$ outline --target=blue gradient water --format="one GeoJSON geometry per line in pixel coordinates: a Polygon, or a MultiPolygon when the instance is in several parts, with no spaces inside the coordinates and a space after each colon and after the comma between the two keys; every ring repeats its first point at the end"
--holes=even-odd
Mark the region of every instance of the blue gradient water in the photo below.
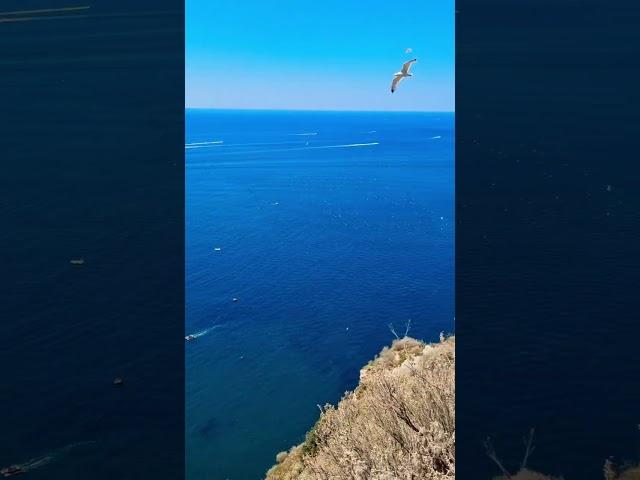
{"type": "Polygon", "coordinates": [[[335,402],[358,382],[359,369],[393,338],[387,325],[392,322],[399,327],[412,318],[411,334],[429,341],[454,328],[454,115],[449,113],[186,111],[186,335],[204,333],[186,344],[186,446],[188,479],[259,479],[274,461],[276,453],[301,441],[318,416],[318,403],[335,402]]]}

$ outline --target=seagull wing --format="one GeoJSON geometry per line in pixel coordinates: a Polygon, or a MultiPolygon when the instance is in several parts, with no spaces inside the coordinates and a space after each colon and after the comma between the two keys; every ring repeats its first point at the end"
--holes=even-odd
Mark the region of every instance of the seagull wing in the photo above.
{"type": "Polygon", "coordinates": [[[417,61],[417,59],[413,59],[403,64],[402,69],[402,73],[407,74],[408,74],[410,68],[412,63],[417,61]]]}
{"type": "Polygon", "coordinates": [[[396,75],[393,80],[392,83],[391,88],[391,92],[394,93],[397,88],[397,86],[399,83],[404,77],[401,75],[396,75]]]}

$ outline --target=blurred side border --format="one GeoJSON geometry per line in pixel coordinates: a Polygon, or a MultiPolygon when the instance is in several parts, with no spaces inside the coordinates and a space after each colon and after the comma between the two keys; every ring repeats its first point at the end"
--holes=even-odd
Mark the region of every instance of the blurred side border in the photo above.
{"type": "Polygon", "coordinates": [[[184,466],[184,3],[172,0],[116,2],[101,0],[50,2],[29,0],[4,2],[0,12],[0,89],[3,93],[0,144],[2,194],[0,240],[3,283],[0,304],[0,329],[5,344],[0,353],[0,370],[3,378],[0,447],[0,466],[20,464],[45,478],[183,478],[184,466]]]}
{"type": "Polygon", "coordinates": [[[502,474],[485,449],[487,437],[508,472],[517,472],[525,449],[522,438],[535,427],[535,450],[528,458],[528,468],[566,478],[603,478],[603,465],[610,456],[617,462],[639,462],[638,413],[640,364],[637,352],[639,298],[637,294],[640,175],[637,161],[639,58],[640,7],[636,2],[558,1],[459,0],[456,4],[456,189],[457,476],[462,480],[488,478],[502,474]]]}

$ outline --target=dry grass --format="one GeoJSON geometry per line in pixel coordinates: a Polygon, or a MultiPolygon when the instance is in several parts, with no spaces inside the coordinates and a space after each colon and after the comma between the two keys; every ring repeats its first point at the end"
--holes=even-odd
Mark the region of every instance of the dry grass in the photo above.
{"type": "MultiPolygon", "coordinates": [[[[603,476],[604,480],[640,480],[640,467],[636,466],[625,465],[618,469],[612,461],[606,459],[603,469],[603,476]]],[[[563,477],[550,476],[530,470],[523,466],[516,474],[510,474],[503,470],[505,475],[494,477],[494,480],[563,480],[563,477]]],[[[502,470],[504,468],[497,459],[492,457],[502,470]]],[[[492,451],[488,454],[492,456],[492,451]]]]}
{"type": "Polygon", "coordinates": [[[308,433],[305,442],[285,453],[278,454],[278,463],[267,472],[267,480],[402,480],[407,479],[442,480],[455,478],[455,338],[442,339],[439,344],[431,345],[406,337],[394,342],[390,348],[385,348],[377,358],[362,370],[360,384],[354,392],[347,393],[336,407],[327,405],[315,427],[308,433]]]}
{"type": "Polygon", "coordinates": [[[640,480],[640,467],[634,467],[636,468],[631,468],[622,472],[619,476],[615,477],[614,476],[614,480],[640,480]]]}
{"type": "Polygon", "coordinates": [[[549,476],[524,468],[519,471],[515,474],[509,476],[505,476],[495,477],[494,480],[550,480],[562,480],[562,477],[555,477],[549,476]]]}
{"type": "Polygon", "coordinates": [[[640,480],[640,468],[636,465],[631,466],[627,465],[620,468],[620,472],[617,472],[616,466],[610,460],[606,460],[604,467],[604,480],[640,480]]]}
{"type": "MultiPolygon", "coordinates": [[[[346,394],[337,406],[325,406],[318,422],[307,434],[305,442],[277,455],[276,464],[267,473],[266,480],[447,480],[455,478],[455,337],[441,338],[441,343],[429,345],[408,337],[394,341],[391,347],[385,347],[377,357],[361,370],[359,386],[352,392],[346,394]]],[[[563,477],[546,475],[527,468],[527,460],[533,449],[533,430],[525,441],[526,450],[520,469],[515,473],[509,473],[503,467],[490,444],[486,445],[488,454],[504,473],[493,480],[563,480],[563,477]]],[[[640,480],[640,466],[627,464],[618,468],[608,459],[603,468],[603,480],[640,480]]]]}
{"type": "MultiPolygon", "coordinates": [[[[604,480],[640,480],[640,467],[634,467],[623,469],[620,473],[616,473],[611,464],[607,461],[604,468],[604,480]]],[[[523,469],[518,472],[508,477],[506,476],[495,477],[494,480],[563,480],[563,477],[548,476],[543,474],[526,469],[523,469]]]]}

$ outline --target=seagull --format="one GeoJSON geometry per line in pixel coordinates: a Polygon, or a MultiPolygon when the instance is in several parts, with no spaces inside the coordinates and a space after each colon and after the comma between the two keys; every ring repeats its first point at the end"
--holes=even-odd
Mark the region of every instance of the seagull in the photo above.
{"type": "Polygon", "coordinates": [[[392,82],[391,88],[391,92],[394,93],[399,83],[403,78],[413,76],[409,72],[412,63],[417,61],[417,59],[413,59],[403,64],[401,71],[394,74],[394,78],[392,82]]]}

